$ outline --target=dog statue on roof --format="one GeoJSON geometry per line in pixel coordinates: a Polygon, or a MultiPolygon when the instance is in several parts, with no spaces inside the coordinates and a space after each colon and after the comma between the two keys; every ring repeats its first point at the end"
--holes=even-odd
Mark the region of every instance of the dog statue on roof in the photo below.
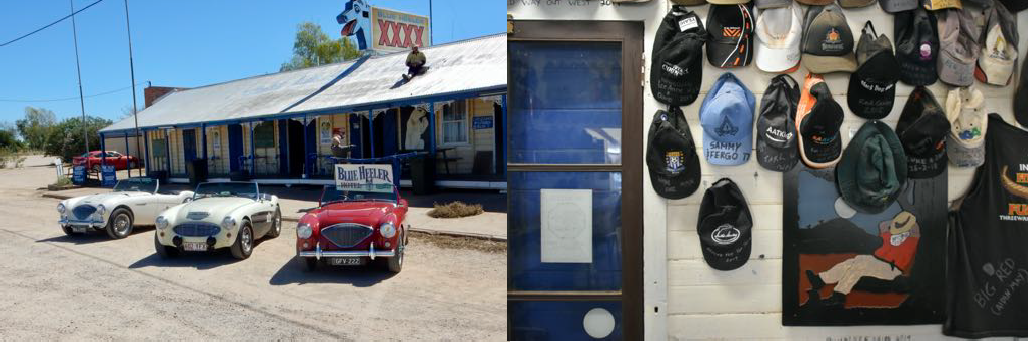
{"type": "Polygon", "coordinates": [[[367,49],[370,32],[370,7],[365,0],[347,0],[344,11],[335,17],[338,23],[344,26],[341,30],[341,36],[346,37],[355,36],[358,43],[358,49],[362,51],[367,49]]]}

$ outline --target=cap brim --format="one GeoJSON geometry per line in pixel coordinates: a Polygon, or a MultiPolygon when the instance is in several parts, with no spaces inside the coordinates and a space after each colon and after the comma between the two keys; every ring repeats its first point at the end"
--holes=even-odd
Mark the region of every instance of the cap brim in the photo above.
{"type": "Polygon", "coordinates": [[[733,150],[717,147],[711,149],[711,142],[721,142],[710,137],[705,131],[703,137],[703,152],[708,163],[714,165],[731,166],[744,164],[749,160],[752,152],[752,134],[742,141],[730,142],[727,141],[722,143],[737,143],[741,144],[737,150],[733,150]]]}
{"type": "Polygon", "coordinates": [[[663,198],[675,200],[688,197],[694,193],[698,188],[701,172],[698,158],[694,149],[684,157],[684,170],[677,175],[671,176],[662,173],[656,172],[650,167],[649,173],[652,185],[656,193],[663,198]]]}
{"type": "Polygon", "coordinates": [[[772,171],[784,172],[792,169],[798,163],[799,157],[799,152],[796,143],[791,144],[784,148],[770,146],[766,140],[758,136],[756,143],[756,157],[760,166],[772,171]]]}
{"type": "Polygon", "coordinates": [[[855,56],[852,52],[842,56],[822,56],[805,53],[801,56],[803,65],[812,73],[822,74],[834,72],[854,72],[857,67],[855,56]]]}
{"type": "Polygon", "coordinates": [[[796,39],[794,46],[784,49],[771,48],[766,46],[761,40],[757,39],[756,45],[754,62],[759,70],[776,73],[785,72],[796,67],[800,62],[800,50],[799,39],[796,39]]]}
{"type": "Polygon", "coordinates": [[[696,228],[699,235],[700,233],[700,246],[705,262],[711,267],[715,269],[724,271],[737,269],[746,263],[751,255],[752,243],[752,227],[745,229],[740,229],[740,235],[736,243],[723,246],[719,246],[712,242],[710,237],[704,236],[704,232],[711,232],[718,226],[722,224],[724,220],[715,214],[701,219],[700,226],[696,228]]]}
{"type": "Polygon", "coordinates": [[[882,119],[890,114],[895,102],[895,80],[890,83],[887,81],[876,85],[889,88],[884,91],[873,91],[864,87],[862,83],[874,84],[878,83],[867,79],[862,72],[865,67],[871,67],[866,64],[850,75],[847,97],[847,104],[851,111],[858,116],[867,119],[882,119]]]}
{"type": "Polygon", "coordinates": [[[837,163],[841,156],[842,152],[841,135],[834,141],[823,147],[813,148],[817,145],[809,141],[807,137],[801,134],[799,141],[800,145],[800,154],[801,158],[807,166],[818,169],[831,167],[837,163]]]}
{"type": "MultiPolygon", "coordinates": [[[[706,47],[706,54],[708,62],[713,66],[721,68],[732,68],[747,66],[752,60],[752,55],[744,55],[740,56],[735,53],[738,45],[734,44],[713,42],[707,42],[706,47]]],[[[752,43],[752,37],[751,39],[743,40],[742,44],[752,43]]],[[[747,46],[743,51],[751,51],[752,46],[747,46]]]]}
{"type": "Polygon", "coordinates": [[[947,157],[954,166],[961,167],[976,167],[984,164],[985,151],[984,144],[984,139],[975,145],[966,144],[958,138],[956,138],[951,134],[947,134],[947,144],[946,149],[947,153],[947,157]]]}

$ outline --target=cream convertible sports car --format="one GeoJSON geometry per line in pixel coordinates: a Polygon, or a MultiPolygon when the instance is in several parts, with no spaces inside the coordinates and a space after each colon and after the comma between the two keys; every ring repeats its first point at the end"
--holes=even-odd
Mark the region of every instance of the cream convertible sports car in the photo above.
{"type": "Polygon", "coordinates": [[[197,186],[192,201],[171,208],[163,212],[156,219],[155,249],[158,255],[165,258],[177,256],[181,251],[205,251],[228,247],[237,259],[247,259],[253,250],[255,240],[264,237],[273,238],[279,236],[281,231],[281,213],[279,207],[279,199],[275,196],[259,192],[258,184],[250,182],[222,182],[218,183],[202,183],[197,186]]]}
{"type": "Polygon", "coordinates": [[[67,235],[75,235],[93,230],[104,230],[111,238],[120,239],[130,235],[134,226],[154,225],[156,216],[166,209],[185,202],[193,196],[193,191],[183,191],[175,193],[160,190],[158,179],[135,177],[119,180],[112,192],[68,199],[58,203],[57,210],[60,214],[59,224],[67,235]]]}

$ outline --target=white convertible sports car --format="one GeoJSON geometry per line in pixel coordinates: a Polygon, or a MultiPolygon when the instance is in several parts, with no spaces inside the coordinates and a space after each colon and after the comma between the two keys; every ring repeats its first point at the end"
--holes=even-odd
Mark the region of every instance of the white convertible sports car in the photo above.
{"type": "Polygon", "coordinates": [[[156,216],[166,209],[185,202],[193,196],[193,191],[183,191],[175,193],[162,191],[158,179],[134,177],[118,181],[112,192],[68,199],[58,203],[57,210],[60,214],[59,222],[65,234],[74,235],[95,230],[105,230],[110,237],[117,239],[126,238],[132,231],[134,226],[154,225],[156,216]]]}
{"type": "Polygon", "coordinates": [[[264,237],[274,238],[281,234],[281,212],[279,208],[279,199],[275,196],[259,192],[258,184],[250,182],[200,183],[195,190],[192,201],[170,208],[159,215],[156,219],[155,249],[158,255],[165,258],[177,256],[181,251],[205,251],[228,247],[237,259],[247,259],[253,250],[255,240],[264,237]]]}

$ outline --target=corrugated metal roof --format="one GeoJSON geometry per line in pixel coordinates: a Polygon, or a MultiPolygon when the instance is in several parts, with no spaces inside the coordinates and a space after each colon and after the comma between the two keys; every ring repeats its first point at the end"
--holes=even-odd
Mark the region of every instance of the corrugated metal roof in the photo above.
{"type": "MultiPolygon", "coordinates": [[[[144,128],[249,119],[294,113],[321,112],[431,96],[506,87],[506,36],[500,34],[423,48],[430,70],[400,86],[401,75],[407,71],[405,64],[406,52],[369,57],[365,62],[352,61],[242,79],[169,93],[156,103],[138,113],[139,127],[144,128]],[[331,83],[353,66],[351,71],[333,84],[331,83]]],[[[129,117],[101,130],[107,132],[134,128],[134,121],[129,117]]]]}

